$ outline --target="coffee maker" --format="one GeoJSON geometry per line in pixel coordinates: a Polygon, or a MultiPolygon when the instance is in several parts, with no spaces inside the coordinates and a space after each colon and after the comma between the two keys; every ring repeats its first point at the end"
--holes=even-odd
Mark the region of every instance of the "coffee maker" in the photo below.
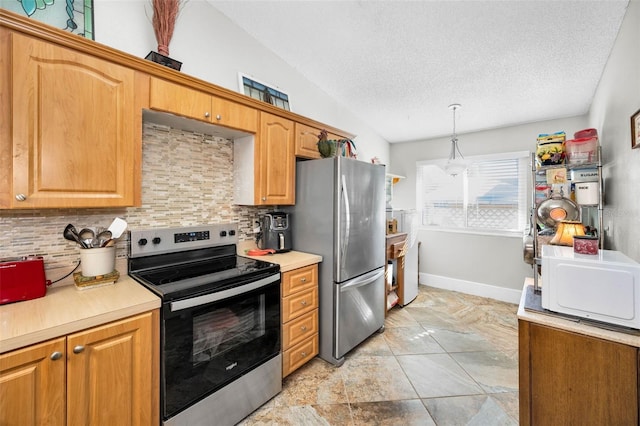
{"type": "Polygon", "coordinates": [[[260,224],[261,230],[257,241],[259,249],[272,249],[279,253],[290,251],[292,248],[292,242],[290,222],[290,214],[283,212],[270,212],[261,217],[260,224]]]}

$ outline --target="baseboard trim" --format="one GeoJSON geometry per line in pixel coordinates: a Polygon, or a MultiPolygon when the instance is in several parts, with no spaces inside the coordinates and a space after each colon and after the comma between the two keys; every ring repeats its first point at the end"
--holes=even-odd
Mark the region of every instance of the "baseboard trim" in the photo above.
{"type": "Polygon", "coordinates": [[[516,304],[520,303],[521,295],[521,290],[510,289],[486,284],[482,283],[463,280],[442,276],[425,273],[419,273],[419,284],[442,289],[450,290],[493,299],[516,304]]]}

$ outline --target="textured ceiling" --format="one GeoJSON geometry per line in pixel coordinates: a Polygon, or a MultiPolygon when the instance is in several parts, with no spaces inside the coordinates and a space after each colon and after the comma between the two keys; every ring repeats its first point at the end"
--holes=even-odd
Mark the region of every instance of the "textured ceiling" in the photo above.
{"type": "Polygon", "coordinates": [[[628,0],[533,1],[529,0],[494,1],[407,1],[393,0],[371,1],[230,1],[208,0],[212,5],[311,81],[367,123],[388,142],[413,141],[450,134],[452,129],[451,103],[461,103],[463,108],[457,112],[457,132],[463,133],[549,119],[581,115],[587,112],[627,8],[628,0]]]}

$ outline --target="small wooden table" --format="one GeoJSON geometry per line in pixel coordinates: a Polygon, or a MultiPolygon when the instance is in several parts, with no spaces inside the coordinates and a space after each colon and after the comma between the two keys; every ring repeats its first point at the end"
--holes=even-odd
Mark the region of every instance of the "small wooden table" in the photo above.
{"type": "Polygon", "coordinates": [[[389,309],[399,303],[404,306],[404,266],[407,242],[407,233],[396,233],[386,235],[386,248],[385,273],[386,283],[390,282],[388,275],[391,272],[387,266],[390,261],[395,261],[396,275],[396,282],[392,285],[386,284],[385,298],[384,302],[385,306],[385,316],[389,309]],[[397,295],[397,300],[391,303],[388,301],[390,294],[395,291],[397,295]]]}

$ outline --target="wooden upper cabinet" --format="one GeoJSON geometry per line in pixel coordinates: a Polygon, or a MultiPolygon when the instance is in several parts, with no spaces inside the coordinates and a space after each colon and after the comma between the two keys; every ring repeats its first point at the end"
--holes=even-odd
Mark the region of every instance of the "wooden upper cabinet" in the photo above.
{"type": "Polygon", "coordinates": [[[13,426],[66,425],[65,398],[65,366],[66,362],[65,341],[64,337],[0,355],[0,423],[4,426],[13,426]]]}
{"type": "Polygon", "coordinates": [[[186,87],[182,85],[152,77],[150,85],[150,108],[155,110],[172,113],[186,117],[253,133],[257,132],[258,120],[258,110],[237,103],[213,96],[207,93],[186,87]]]}
{"type": "MultiPolygon", "coordinates": [[[[319,159],[321,156],[318,150],[317,144],[321,130],[315,127],[295,122],[295,156],[300,158],[313,159],[319,159]]],[[[337,140],[344,139],[346,138],[332,133],[328,133],[327,138],[330,140],[337,140]]]]}
{"type": "Polygon", "coordinates": [[[319,139],[320,129],[315,128],[301,123],[295,123],[295,156],[300,158],[317,159],[321,158],[317,145],[319,139]]]}
{"type": "Polygon", "coordinates": [[[256,169],[257,204],[272,205],[295,205],[295,166],[294,143],[294,122],[272,114],[260,112],[260,133],[256,136],[257,150],[257,157],[254,165],[256,169]]]}
{"type": "Polygon", "coordinates": [[[134,168],[140,165],[142,143],[139,123],[142,116],[135,90],[137,74],[131,69],[16,33],[10,34],[3,28],[0,38],[10,45],[11,63],[11,143],[2,146],[2,165],[10,168],[6,178],[9,184],[0,190],[0,208],[46,208],[131,206],[140,204],[140,171],[134,168]]]}

